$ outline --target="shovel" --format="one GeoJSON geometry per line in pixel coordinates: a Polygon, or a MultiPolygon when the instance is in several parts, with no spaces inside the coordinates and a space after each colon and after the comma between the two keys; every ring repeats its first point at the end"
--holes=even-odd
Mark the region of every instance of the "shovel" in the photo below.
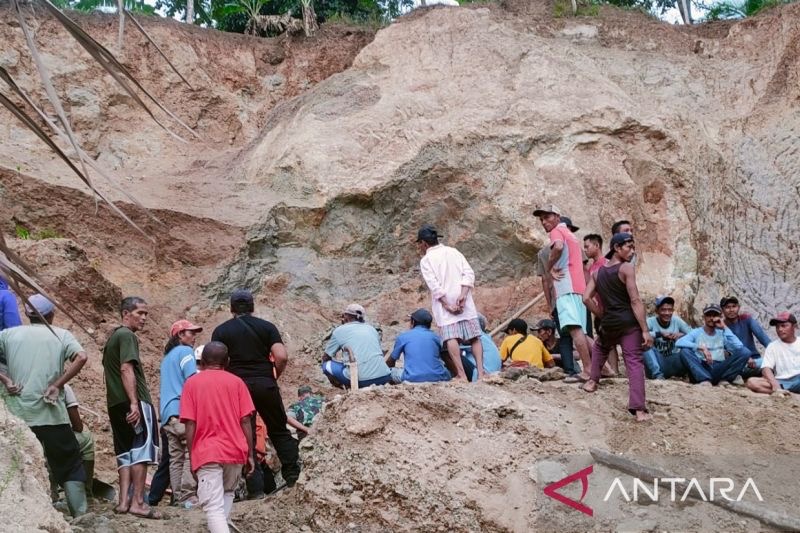
{"type": "Polygon", "coordinates": [[[348,347],[344,347],[343,349],[346,354],[348,359],[348,365],[350,376],[350,382],[351,390],[357,390],[359,387],[358,368],[356,359],[352,350],[348,347]]]}

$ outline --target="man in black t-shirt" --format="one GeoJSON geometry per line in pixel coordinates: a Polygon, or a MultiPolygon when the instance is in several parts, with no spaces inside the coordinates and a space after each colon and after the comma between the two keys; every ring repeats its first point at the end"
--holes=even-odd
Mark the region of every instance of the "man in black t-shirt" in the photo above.
{"type": "MultiPolygon", "coordinates": [[[[282,475],[288,486],[293,486],[299,477],[298,444],[286,426],[287,420],[277,381],[287,366],[288,356],[279,332],[274,324],[253,316],[254,306],[253,297],[249,290],[239,289],[231,294],[231,311],[233,318],[218,326],[212,334],[212,341],[219,341],[227,346],[230,362],[227,370],[242,379],[248,388],[257,411],[266,425],[268,434],[282,463],[282,475]]],[[[248,491],[251,497],[257,497],[265,491],[269,493],[275,489],[275,483],[270,472],[265,476],[257,470],[248,480],[248,491]]]]}

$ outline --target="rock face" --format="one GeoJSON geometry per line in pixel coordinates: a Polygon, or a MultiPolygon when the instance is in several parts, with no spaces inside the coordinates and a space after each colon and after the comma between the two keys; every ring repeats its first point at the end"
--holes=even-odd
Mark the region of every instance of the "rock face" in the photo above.
{"type": "Polygon", "coordinates": [[[351,68],[271,112],[267,127],[243,157],[246,175],[273,190],[275,206],[251,238],[250,278],[291,271],[289,288],[308,288],[318,299],[400,297],[395,288],[414,277],[416,258],[411,243],[416,227],[431,221],[471,260],[482,285],[506,285],[532,274],[532,257],[545,236],[530,212],[536,204],[554,202],[585,232],[608,234],[612,222],[623,217],[634,221],[641,259],[640,284],[647,297],[670,291],[678,296],[683,312],[733,292],[762,317],[779,308],[792,307],[799,297],[791,231],[798,212],[798,151],[797,72],[800,10],[795,7],[736,24],[716,24],[696,29],[675,28],[610,12],[598,19],[567,20],[536,28],[526,7],[510,14],[496,9],[438,9],[391,25],[358,55],[351,68]],[[357,271],[358,290],[342,285],[357,271]]]}
{"type": "Polygon", "coordinates": [[[49,504],[49,483],[41,446],[34,435],[24,423],[8,411],[4,402],[0,400],[0,445],[4,451],[0,456],[0,471],[2,475],[0,482],[0,514],[3,518],[3,531],[10,533],[23,533],[43,531],[54,533],[72,531],[63,516],[49,504]]]}

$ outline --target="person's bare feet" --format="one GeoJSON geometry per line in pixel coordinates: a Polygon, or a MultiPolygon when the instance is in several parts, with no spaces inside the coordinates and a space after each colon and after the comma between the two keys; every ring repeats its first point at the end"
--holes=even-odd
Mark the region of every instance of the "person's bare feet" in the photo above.
{"type": "Polygon", "coordinates": [[[161,514],[157,511],[146,505],[138,505],[132,502],[128,510],[129,514],[142,518],[153,519],[159,519],[163,518],[161,514]]]}
{"type": "Polygon", "coordinates": [[[593,380],[590,379],[583,385],[582,390],[583,390],[588,393],[592,393],[596,391],[598,387],[598,383],[593,380]]]}
{"type": "Polygon", "coordinates": [[[582,372],[578,374],[578,378],[581,382],[585,382],[590,381],[591,377],[590,375],[584,372],[582,372]]]}
{"type": "Polygon", "coordinates": [[[644,422],[648,421],[652,419],[652,415],[644,411],[636,411],[636,421],[639,422],[644,422]]]}

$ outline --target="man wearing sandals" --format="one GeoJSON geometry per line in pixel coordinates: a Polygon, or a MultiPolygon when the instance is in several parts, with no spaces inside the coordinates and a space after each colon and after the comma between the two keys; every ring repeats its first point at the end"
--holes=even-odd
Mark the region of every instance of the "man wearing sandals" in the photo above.
{"type": "Polygon", "coordinates": [[[121,304],[121,325],[114,330],[104,346],[102,360],[107,393],[107,404],[119,475],[119,501],[114,510],[118,513],[129,513],[146,518],[160,519],[161,515],[144,503],[144,489],[148,464],[155,464],[159,437],[156,412],[153,406],[140,358],[138,339],[136,333],[144,327],[148,316],[147,302],[140,297],[126,297],[121,304]],[[128,492],[132,486],[132,497],[128,492]]]}

